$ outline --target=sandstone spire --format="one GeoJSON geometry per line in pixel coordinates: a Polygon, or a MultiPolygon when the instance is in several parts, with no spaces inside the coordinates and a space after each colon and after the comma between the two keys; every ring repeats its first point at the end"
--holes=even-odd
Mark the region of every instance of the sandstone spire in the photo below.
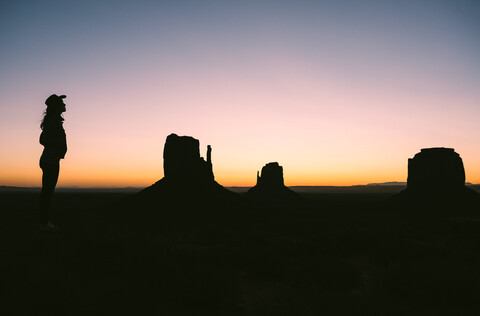
{"type": "Polygon", "coordinates": [[[187,136],[179,136],[175,134],[170,134],[167,138],[164,147],[163,157],[164,177],[149,187],[139,192],[136,197],[136,202],[146,201],[154,208],[157,204],[167,203],[171,206],[178,207],[186,207],[191,210],[198,209],[211,209],[217,205],[223,205],[235,202],[236,203],[240,197],[236,194],[226,189],[215,181],[212,166],[212,147],[208,144],[206,153],[207,161],[200,156],[199,141],[193,137],[187,136]]]}
{"type": "Polygon", "coordinates": [[[273,200],[298,199],[299,195],[284,185],[283,170],[282,166],[279,165],[278,162],[272,162],[265,165],[261,171],[261,175],[257,170],[257,181],[256,185],[247,191],[247,196],[253,199],[266,200],[273,200]]]}
{"type": "Polygon", "coordinates": [[[170,134],[167,138],[165,143],[163,156],[164,160],[164,175],[167,180],[176,182],[181,181],[213,181],[214,179],[211,160],[211,146],[208,144],[207,155],[207,161],[200,157],[199,144],[198,140],[189,136],[179,136],[175,134],[170,134]]]}

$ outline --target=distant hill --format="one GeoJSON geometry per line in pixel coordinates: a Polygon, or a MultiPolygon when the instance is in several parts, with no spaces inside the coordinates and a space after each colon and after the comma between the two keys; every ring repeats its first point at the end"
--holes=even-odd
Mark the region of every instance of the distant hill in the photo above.
{"type": "MultiPolygon", "coordinates": [[[[387,182],[385,183],[375,183],[364,185],[342,186],[289,186],[290,189],[298,193],[337,193],[341,194],[348,193],[380,193],[378,192],[387,193],[391,192],[395,193],[399,192],[406,187],[406,182],[387,182]]],[[[248,191],[250,187],[227,187],[227,189],[237,193],[244,193],[248,191]]]]}
{"type": "Polygon", "coordinates": [[[40,188],[38,187],[25,187],[7,186],[0,186],[0,192],[31,192],[40,191],[40,188]]]}
{"type": "Polygon", "coordinates": [[[407,184],[407,182],[398,182],[394,181],[394,182],[374,183],[370,183],[365,186],[397,186],[401,185],[402,186],[406,186],[407,184]]]}
{"type": "Polygon", "coordinates": [[[480,193],[480,184],[473,184],[467,183],[466,186],[480,193]]]}
{"type": "MultiPolygon", "coordinates": [[[[89,193],[135,193],[143,189],[138,187],[59,187],[54,190],[57,192],[70,192],[72,193],[76,192],[80,193],[84,192],[89,193]]],[[[27,187],[5,186],[0,186],[0,193],[5,192],[39,192],[41,188],[39,187],[27,187]]]]}
{"type": "Polygon", "coordinates": [[[313,193],[336,194],[360,194],[383,193],[398,193],[406,187],[405,185],[356,185],[352,186],[295,186],[289,187],[294,191],[300,193],[313,193]]]}

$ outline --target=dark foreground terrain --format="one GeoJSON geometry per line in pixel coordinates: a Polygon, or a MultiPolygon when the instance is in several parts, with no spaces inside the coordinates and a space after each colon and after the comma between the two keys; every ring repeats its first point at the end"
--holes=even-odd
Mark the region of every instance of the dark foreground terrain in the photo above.
{"type": "Polygon", "coordinates": [[[454,216],[417,215],[388,211],[383,201],[401,189],[339,189],[331,188],[320,191],[304,190],[302,195],[308,199],[300,203],[285,203],[249,206],[249,210],[218,216],[195,208],[178,216],[173,212],[163,212],[161,208],[144,212],[134,209],[121,209],[123,199],[132,191],[100,190],[59,190],[54,197],[52,220],[64,230],[61,234],[39,233],[36,217],[38,190],[4,190],[0,192],[0,315],[110,315],[121,314],[146,315],[480,315],[480,215],[454,216]]]}

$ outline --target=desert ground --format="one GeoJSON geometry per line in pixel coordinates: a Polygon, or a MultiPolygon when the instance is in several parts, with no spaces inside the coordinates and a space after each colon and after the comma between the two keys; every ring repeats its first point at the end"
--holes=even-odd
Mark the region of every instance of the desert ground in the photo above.
{"type": "MultiPolygon", "coordinates": [[[[0,214],[0,315],[106,315],[123,314],[146,315],[466,315],[479,315],[480,308],[480,215],[442,215],[393,212],[385,205],[388,198],[402,190],[403,186],[354,187],[294,188],[304,198],[299,202],[242,204],[243,209],[226,207],[215,212],[204,212],[202,206],[177,213],[172,205],[164,208],[161,203],[147,211],[130,207],[124,202],[139,189],[58,189],[54,196],[51,219],[63,229],[59,234],[39,233],[37,207],[39,189],[3,188],[0,192],[1,209],[0,214]]],[[[243,188],[231,188],[242,196],[243,188]]]]}

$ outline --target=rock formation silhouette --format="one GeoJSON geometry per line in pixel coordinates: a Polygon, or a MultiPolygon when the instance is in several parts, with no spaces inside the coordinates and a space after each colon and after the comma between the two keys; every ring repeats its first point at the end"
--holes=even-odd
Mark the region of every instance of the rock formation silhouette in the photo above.
{"type": "Polygon", "coordinates": [[[132,201],[139,204],[147,204],[152,208],[166,207],[171,208],[188,208],[198,210],[207,210],[222,205],[236,203],[242,198],[236,194],[226,189],[215,181],[213,172],[212,161],[212,149],[209,144],[207,148],[207,160],[200,156],[200,145],[198,140],[189,136],[179,136],[175,134],[170,134],[167,138],[165,143],[163,155],[164,177],[160,180],[136,194],[132,201]]]}
{"type": "Polygon", "coordinates": [[[480,201],[480,195],[473,190],[465,186],[465,172],[463,162],[459,154],[455,152],[453,148],[440,148],[427,148],[423,149],[412,158],[408,159],[408,169],[407,188],[391,199],[395,203],[415,209],[426,210],[445,210],[454,211],[460,208],[464,209],[473,206],[478,206],[480,201]]]}
{"type": "Polygon", "coordinates": [[[453,148],[426,148],[408,160],[408,171],[407,188],[411,191],[420,193],[423,192],[446,192],[461,191],[465,189],[465,174],[463,162],[459,154],[455,152],[453,148]]]}
{"type": "Polygon", "coordinates": [[[257,181],[256,185],[248,190],[246,194],[248,198],[256,200],[267,200],[272,201],[277,200],[281,201],[290,200],[297,200],[301,197],[296,193],[284,185],[283,168],[276,162],[271,162],[264,166],[261,171],[261,176],[257,170],[257,181]]]}
{"type": "Polygon", "coordinates": [[[200,156],[199,145],[199,141],[193,137],[187,136],[178,136],[175,134],[170,134],[166,140],[163,156],[164,160],[164,175],[167,181],[183,183],[181,182],[210,182],[214,181],[211,158],[211,146],[207,145],[207,162],[200,156]]]}

